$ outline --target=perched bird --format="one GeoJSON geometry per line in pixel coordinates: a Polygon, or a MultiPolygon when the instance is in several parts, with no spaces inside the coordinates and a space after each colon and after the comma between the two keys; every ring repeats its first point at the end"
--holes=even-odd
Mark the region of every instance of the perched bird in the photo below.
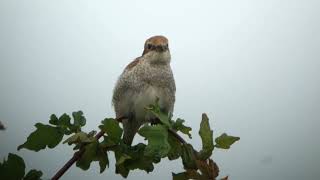
{"type": "Polygon", "coordinates": [[[128,117],[122,121],[124,130],[123,139],[126,144],[131,145],[131,144],[136,133],[142,124],[150,122],[154,118],[151,114],[146,112],[145,107],[155,103],[156,99],[159,98],[159,103],[161,110],[171,116],[173,112],[174,107],[176,87],[172,71],[170,65],[171,57],[168,45],[168,39],[163,36],[154,36],[148,39],[147,39],[144,45],[144,50],[142,55],[127,65],[126,67],[120,76],[115,86],[112,101],[115,109],[116,117],[128,117]]]}

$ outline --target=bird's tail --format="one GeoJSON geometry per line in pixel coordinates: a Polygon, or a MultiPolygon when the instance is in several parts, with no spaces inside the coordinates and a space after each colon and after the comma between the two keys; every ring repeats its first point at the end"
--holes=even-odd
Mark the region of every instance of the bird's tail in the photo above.
{"type": "Polygon", "coordinates": [[[134,137],[138,130],[140,126],[140,124],[138,124],[138,123],[134,121],[129,119],[129,120],[124,121],[123,124],[124,133],[123,136],[123,140],[125,144],[130,145],[132,144],[134,137]]]}

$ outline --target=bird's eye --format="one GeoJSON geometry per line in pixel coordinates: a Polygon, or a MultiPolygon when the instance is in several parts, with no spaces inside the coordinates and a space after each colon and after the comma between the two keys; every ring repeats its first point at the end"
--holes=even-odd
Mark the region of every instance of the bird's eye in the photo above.
{"type": "Polygon", "coordinates": [[[150,45],[149,43],[147,46],[148,49],[151,49],[152,47],[151,43],[150,45]]]}

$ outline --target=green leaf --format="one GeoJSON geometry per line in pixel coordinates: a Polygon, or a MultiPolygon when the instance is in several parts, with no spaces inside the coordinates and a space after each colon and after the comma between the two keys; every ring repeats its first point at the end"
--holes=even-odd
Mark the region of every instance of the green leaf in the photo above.
{"type": "Polygon", "coordinates": [[[128,159],[132,159],[129,155],[125,154],[121,154],[120,159],[119,157],[116,163],[116,165],[122,164],[123,163],[128,159]]]}
{"type": "Polygon", "coordinates": [[[152,157],[150,157],[144,156],[144,151],[146,147],[146,145],[141,143],[131,147],[121,143],[114,152],[115,153],[116,163],[116,173],[121,175],[126,178],[128,175],[130,170],[138,169],[146,171],[147,173],[153,171],[154,168],[153,163],[152,157]]]}
{"type": "Polygon", "coordinates": [[[182,149],[182,154],[181,156],[183,164],[185,169],[197,169],[196,163],[195,162],[196,158],[194,152],[194,150],[191,144],[183,144],[182,149]]]}
{"type": "Polygon", "coordinates": [[[72,125],[70,116],[65,113],[64,114],[60,116],[59,121],[59,126],[64,128],[65,130],[65,134],[70,135],[68,134],[75,133],[81,131],[81,126],[80,126],[78,122],[78,125],[74,118],[74,122],[72,125]]]}
{"type": "Polygon", "coordinates": [[[170,145],[168,142],[168,132],[167,128],[162,125],[159,124],[159,125],[152,126],[146,125],[139,130],[138,133],[142,136],[144,137],[148,140],[148,144],[145,150],[145,155],[148,156],[154,157],[157,159],[163,158],[164,157],[168,154],[170,149],[170,145]]]}
{"type": "Polygon", "coordinates": [[[185,120],[178,118],[174,123],[172,126],[173,129],[177,131],[179,131],[187,135],[189,135],[187,136],[191,139],[192,137],[190,133],[190,131],[193,129],[190,127],[186,126],[183,124],[185,121],[185,120]]]}
{"type": "Polygon", "coordinates": [[[62,128],[64,132],[64,134],[68,135],[72,133],[76,133],[81,131],[81,127],[85,125],[86,123],[86,119],[83,115],[83,113],[82,111],[72,112],[73,119],[73,123],[72,125],[70,116],[65,113],[63,114],[58,118],[57,117],[54,113],[50,117],[49,123],[53,125],[55,125],[62,128]]]}
{"type": "Polygon", "coordinates": [[[128,155],[123,153],[118,150],[118,151],[113,152],[115,153],[116,163],[116,173],[121,175],[122,177],[126,178],[128,175],[130,170],[125,164],[126,160],[130,159],[128,155]]]}
{"type": "Polygon", "coordinates": [[[172,174],[173,180],[189,180],[188,176],[187,176],[186,172],[182,172],[177,174],[173,173],[172,174]]]}
{"type": "Polygon", "coordinates": [[[74,125],[78,127],[81,127],[85,125],[86,123],[86,119],[83,115],[83,112],[81,111],[76,111],[78,112],[73,112],[72,114],[74,121],[74,125]]]}
{"type": "Polygon", "coordinates": [[[64,144],[67,143],[70,145],[72,144],[83,143],[89,143],[95,141],[95,138],[91,136],[90,137],[87,133],[81,132],[77,132],[79,133],[76,133],[67,139],[63,142],[64,144]]]}
{"type": "Polygon", "coordinates": [[[213,131],[210,129],[209,120],[206,114],[202,114],[202,120],[200,126],[199,134],[201,138],[202,142],[202,150],[200,151],[199,158],[203,160],[208,159],[212,154],[213,148],[214,150],[213,137],[213,131]]]}
{"type": "Polygon", "coordinates": [[[59,120],[55,114],[52,114],[50,117],[49,123],[53,125],[58,125],[59,124],[59,120]]]}
{"type": "Polygon", "coordinates": [[[182,150],[182,146],[180,142],[171,134],[169,132],[168,137],[168,143],[169,143],[171,148],[170,149],[169,153],[168,154],[168,158],[169,160],[173,160],[177,159],[181,156],[182,150]]]}
{"type": "Polygon", "coordinates": [[[80,159],[77,161],[76,166],[82,169],[83,170],[87,170],[89,169],[92,162],[95,161],[99,161],[100,169],[100,173],[102,173],[105,169],[106,167],[109,163],[108,157],[106,152],[99,146],[99,143],[96,139],[93,143],[92,141],[91,143],[84,146],[84,152],[80,159]]]}
{"type": "Polygon", "coordinates": [[[109,167],[109,161],[108,156],[106,152],[99,148],[98,150],[97,157],[96,156],[95,160],[99,161],[100,170],[100,174],[101,173],[105,170],[108,165],[109,167]]]}
{"type": "Polygon", "coordinates": [[[35,151],[38,151],[42,149],[45,149],[46,147],[53,148],[58,145],[61,141],[64,135],[62,129],[58,127],[54,127],[49,125],[45,125],[40,123],[37,123],[35,126],[37,129],[28,136],[27,141],[23,144],[19,146],[18,145],[18,150],[24,148],[35,151]]]}
{"type": "Polygon", "coordinates": [[[104,140],[99,144],[104,148],[111,147],[117,145],[113,140],[110,140],[112,139],[108,136],[104,136],[104,140]]]}
{"type": "MultiPolygon", "coordinates": [[[[77,132],[78,131],[77,128],[72,125],[70,121],[71,121],[71,120],[70,116],[65,113],[64,114],[60,116],[58,120],[58,124],[56,126],[61,128],[62,129],[64,134],[69,135],[74,132],[77,132]]],[[[51,119],[49,120],[53,120],[50,122],[56,122],[56,117],[55,115],[51,115],[51,119]]]]}
{"type": "Polygon", "coordinates": [[[188,179],[197,180],[208,180],[208,178],[204,178],[195,170],[187,170],[187,171],[179,173],[178,174],[172,173],[173,179],[174,180],[190,180],[188,179]]]}
{"type": "Polygon", "coordinates": [[[95,160],[93,159],[96,157],[98,146],[98,141],[97,141],[89,144],[84,147],[85,150],[83,154],[79,160],[77,161],[76,165],[83,170],[88,170],[90,167],[91,162],[95,160]]]}
{"type": "Polygon", "coordinates": [[[155,116],[165,125],[170,128],[172,127],[170,121],[169,115],[161,111],[161,109],[159,103],[159,98],[157,98],[155,104],[151,105],[150,105],[145,109],[147,110],[153,114],[155,116]]]}
{"type": "Polygon", "coordinates": [[[241,139],[239,137],[231,136],[230,136],[225,133],[223,133],[223,134],[215,139],[216,144],[215,147],[223,149],[229,149],[232,144],[241,139]]]}
{"type": "Polygon", "coordinates": [[[119,122],[114,119],[110,118],[107,118],[102,121],[102,125],[99,126],[99,128],[107,134],[110,139],[111,140],[116,144],[118,144],[121,139],[122,133],[123,131],[119,125],[119,122]]]}
{"type": "Polygon", "coordinates": [[[126,163],[126,167],[131,170],[137,169],[144,170],[148,173],[149,172],[153,171],[154,167],[152,161],[153,163],[153,158],[151,157],[145,156],[145,151],[147,147],[145,144],[140,143],[132,147],[129,147],[126,152],[126,153],[132,158],[125,161],[126,163]]]}
{"type": "Polygon", "coordinates": [[[32,171],[31,169],[23,179],[24,180],[40,180],[40,177],[44,174],[40,171],[39,171],[32,169],[32,171]]]}
{"type": "Polygon", "coordinates": [[[8,160],[4,160],[4,162],[2,163],[0,163],[0,179],[7,180],[20,180],[24,177],[25,171],[25,164],[23,159],[17,155],[15,154],[9,153],[8,158],[8,160]]]}
{"type": "Polygon", "coordinates": [[[50,117],[49,123],[56,126],[56,127],[60,127],[62,130],[64,134],[68,135],[72,133],[70,129],[71,125],[72,126],[70,122],[71,119],[70,116],[64,113],[63,115],[58,118],[57,117],[55,114],[52,114],[50,117]]]}
{"type": "Polygon", "coordinates": [[[71,122],[70,122],[71,120],[70,116],[65,113],[59,117],[59,120],[58,125],[62,127],[66,127],[68,128],[71,126],[71,122]]]}

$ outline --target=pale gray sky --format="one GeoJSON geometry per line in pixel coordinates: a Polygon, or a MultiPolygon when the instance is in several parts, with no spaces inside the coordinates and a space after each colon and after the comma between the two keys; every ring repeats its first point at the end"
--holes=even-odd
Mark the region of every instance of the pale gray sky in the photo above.
{"type": "MultiPolygon", "coordinates": [[[[142,53],[143,43],[149,36],[161,34],[169,38],[172,57],[172,66],[176,80],[177,90],[177,98],[174,116],[184,118],[193,129],[191,143],[197,147],[201,146],[198,130],[202,111],[208,113],[215,136],[225,132],[234,135],[240,136],[241,140],[228,151],[217,150],[212,157],[220,165],[221,175],[228,175],[235,180],[271,179],[288,180],[315,179],[320,176],[320,144],[319,140],[320,84],[320,0],[273,0],[265,1],[259,0],[193,1],[165,0],[161,1],[139,0],[125,1],[121,0],[107,1],[60,0],[56,1],[32,0],[27,1],[1,0],[0,5],[0,119],[8,129],[0,134],[0,158],[4,159],[10,151],[16,153],[16,147],[25,141],[26,136],[35,129],[33,125],[37,122],[47,122],[50,114],[70,113],[77,110],[83,110],[88,120],[86,130],[96,129],[102,118],[114,116],[111,104],[112,90],[115,82],[126,64],[142,53]]],[[[71,147],[61,146],[53,150],[46,150],[39,153],[23,150],[17,153],[23,156],[29,168],[41,169],[44,173],[44,177],[49,178],[68,160],[72,153],[71,147]]],[[[62,179],[66,180],[107,179],[123,179],[114,173],[114,161],[112,157],[111,167],[100,175],[97,163],[87,173],[73,166],[62,179]]],[[[156,166],[154,171],[145,177],[157,180],[171,179],[171,172],[182,172],[182,164],[180,160],[170,162],[165,160],[156,166]]],[[[130,174],[128,179],[139,179],[147,173],[137,171],[130,174]]]]}

